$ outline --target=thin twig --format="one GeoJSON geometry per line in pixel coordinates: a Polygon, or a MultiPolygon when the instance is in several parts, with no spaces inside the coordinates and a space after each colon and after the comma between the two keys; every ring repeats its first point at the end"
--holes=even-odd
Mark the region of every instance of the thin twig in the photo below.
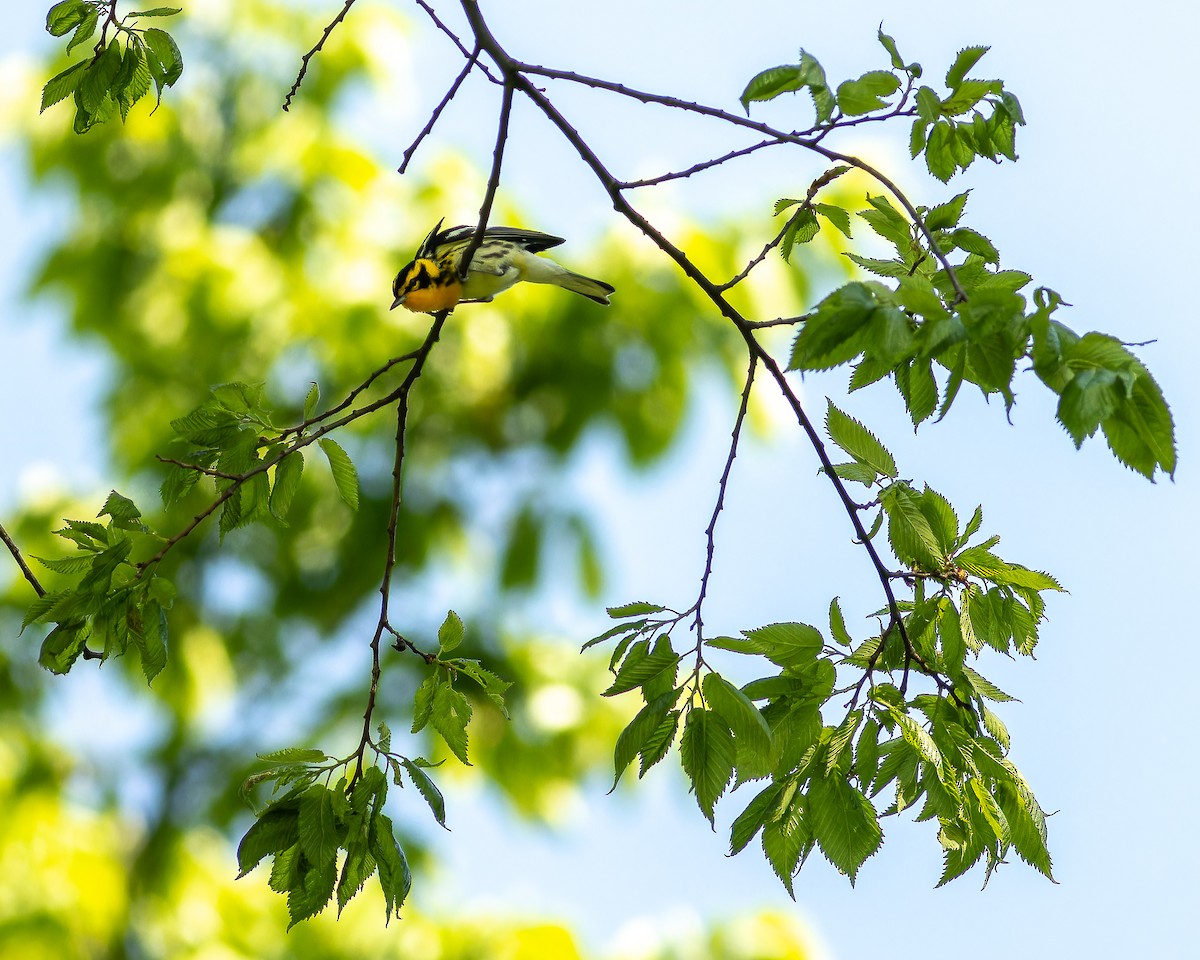
{"type": "Polygon", "coordinates": [[[387,549],[380,586],[381,602],[379,619],[371,642],[372,664],[367,703],[363,716],[364,724],[359,747],[356,753],[357,759],[355,771],[350,781],[351,786],[360,778],[363,768],[365,752],[371,741],[371,722],[377,698],[381,671],[381,641],[385,631],[398,635],[389,626],[389,609],[391,580],[396,561],[398,524],[402,495],[402,473],[406,447],[406,426],[411,389],[421,374],[426,360],[439,337],[450,311],[445,310],[437,313],[426,337],[418,351],[414,363],[395,395],[397,403],[397,421],[391,504],[387,529],[387,549]]]}
{"type": "Polygon", "coordinates": [[[486,186],[484,199],[480,209],[476,229],[463,253],[459,268],[459,276],[465,282],[470,268],[471,260],[482,243],[500,181],[504,151],[507,139],[515,89],[512,76],[504,70],[505,79],[492,166],[486,186]]]}
{"type": "Polygon", "coordinates": [[[432,131],[441,114],[456,94],[459,88],[471,71],[477,64],[480,49],[477,45],[468,58],[466,63],[442,99],[433,110],[429,120],[411,144],[404,152],[402,156],[402,162],[398,168],[397,172],[403,175],[416,151],[422,142],[432,131]]]}
{"type": "Polygon", "coordinates": [[[788,223],[783,227],[775,237],[767,243],[759,254],[752,258],[744,269],[729,280],[719,286],[718,289],[723,292],[735,286],[747,277],[753,269],[765,259],[771,250],[780,244],[788,229],[788,223]]]}
{"type": "Polygon", "coordinates": [[[374,371],[360,384],[350,391],[346,398],[337,405],[300,423],[295,426],[284,429],[279,435],[281,439],[292,433],[301,433],[311,426],[325,420],[351,405],[353,401],[377,379],[397,364],[416,359],[420,351],[411,351],[405,354],[391,359],[374,371]]]}
{"type": "Polygon", "coordinates": [[[624,181],[620,184],[622,189],[635,189],[643,187],[656,185],[673,180],[691,177],[695,174],[757,151],[769,146],[777,145],[784,142],[772,137],[742,149],[736,150],[717,158],[698,163],[684,170],[664,174],[656,177],[630,181],[624,181]]]}
{"type": "Polygon", "coordinates": [[[241,475],[222,471],[173,458],[156,455],[156,459],[162,463],[174,465],[184,469],[192,471],[216,478],[231,480],[241,480],[241,475]]]}
{"type": "MultiPolygon", "coordinates": [[[[438,29],[452,41],[463,55],[469,57],[470,53],[462,41],[437,15],[431,5],[424,0],[415,0],[416,4],[421,7],[430,18],[438,29]]],[[[486,65],[481,63],[480,68],[486,77],[494,83],[498,84],[502,82],[490,71],[486,65]]]]}
{"type": "Polygon", "coordinates": [[[724,467],[718,483],[718,496],[706,532],[706,558],[698,595],[694,608],[695,614],[693,624],[696,635],[697,653],[699,657],[703,636],[702,605],[707,595],[715,554],[715,531],[720,514],[724,506],[727,489],[748,407],[758,361],[757,355],[751,353],[739,407],[733,428],[730,446],[724,467]]]}
{"type": "MultiPolygon", "coordinates": [[[[777,129],[768,124],[720,109],[695,102],[634,89],[621,84],[572,72],[553,69],[507,58],[511,68],[523,74],[530,74],[569,81],[599,89],[607,90],[644,103],[651,103],[695,113],[752,130],[783,143],[790,143],[812,151],[828,159],[848,164],[871,176],[899,201],[909,216],[917,225],[934,255],[945,271],[959,302],[967,299],[954,267],[939,247],[911,202],[892,180],[859,158],[832,150],[819,143],[817,138],[777,129]]],[[[494,51],[484,44],[490,54],[494,51]]]]}
{"type": "Polygon", "coordinates": [[[812,314],[806,314],[801,316],[759,321],[747,321],[747,325],[752,329],[758,329],[777,326],[790,325],[795,325],[806,321],[811,318],[812,314]]]}
{"type": "Polygon", "coordinates": [[[30,584],[39,597],[45,596],[46,591],[25,560],[17,545],[4,526],[0,523],[0,537],[14,559],[25,578],[30,584]]]}
{"type": "Polygon", "coordinates": [[[322,49],[324,44],[337,25],[342,22],[356,0],[346,0],[343,8],[325,28],[321,37],[313,48],[308,51],[302,58],[301,66],[297,76],[282,105],[283,111],[288,111],[293,98],[298,91],[307,71],[311,58],[322,49]]]}

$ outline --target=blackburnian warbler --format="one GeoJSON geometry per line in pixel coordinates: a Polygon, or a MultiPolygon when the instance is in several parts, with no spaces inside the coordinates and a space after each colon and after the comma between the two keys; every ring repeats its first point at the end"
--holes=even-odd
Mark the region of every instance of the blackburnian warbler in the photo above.
{"type": "Polygon", "coordinates": [[[476,226],[458,226],[443,230],[440,220],[421,245],[412,261],[400,270],[393,283],[394,300],[391,309],[402,306],[411,311],[430,313],[452,309],[461,302],[487,302],[519,281],[557,285],[606,306],[614,289],[610,284],[574,273],[548,258],[535,255],[564,242],[562,238],[538,232],[506,227],[490,227],[485,230],[481,243],[472,256],[465,282],[459,276],[462,259],[476,226]]]}

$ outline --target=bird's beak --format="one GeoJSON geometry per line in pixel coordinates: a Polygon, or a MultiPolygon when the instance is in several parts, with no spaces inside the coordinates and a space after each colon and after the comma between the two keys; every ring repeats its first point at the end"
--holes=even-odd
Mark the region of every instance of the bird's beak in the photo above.
{"type": "Polygon", "coordinates": [[[392,311],[397,307],[402,305],[406,296],[402,294],[396,297],[390,308],[392,311]]]}

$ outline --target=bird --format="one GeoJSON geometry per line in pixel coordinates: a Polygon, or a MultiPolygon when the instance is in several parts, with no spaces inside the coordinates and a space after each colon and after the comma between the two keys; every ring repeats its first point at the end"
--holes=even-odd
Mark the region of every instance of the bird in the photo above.
{"type": "Polygon", "coordinates": [[[541,252],[565,242],[563,238],[535,231],[499,226],[485,228],[479,247],[473,253],[465,281],[459,277],[462,257],[476,230],[476,226],[458,226],[442,230],[443,219],[439,221],[418,249],[413,260],[400,270],[393,283],[394,300],[391,309],[401,306],[413,312],[433,313],[452,310],[462,302],[489,302],[497,295],[521,281],[557,285],[606,306],[615,288],[604,282],[574,273],[547,257],[536,256],[541,252]]]}

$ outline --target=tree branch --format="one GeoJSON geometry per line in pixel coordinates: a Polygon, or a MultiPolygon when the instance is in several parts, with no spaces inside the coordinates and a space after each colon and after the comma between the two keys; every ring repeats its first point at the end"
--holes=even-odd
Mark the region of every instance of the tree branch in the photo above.
{"type": "Polygon", "coordinates": [[[25,560],[17,545],[4,526],[0,523],[0,537],[14,559],[26,580],[28,581],[39,597],[45,596],[46,591],[25,560]]]}
{"type": "MultiPolygon", "coordinates": [[[[437,313],[426,337],[418,351],[413,365],[395,394],[397,405],[397,422],[393,471],[392,496],[387,529],[387,549],[379,591],[381,595],[380,615],[371,642],[372,664],[367,703],[363,716],[364,724],[354,773],[350,780],[352,786],[361,776],[366,748],[371,743],[371,722],[377,698],[381,668],[380,654],[382,637],[386,631],[399,636],[389,625],[389,612],[391,577],[396,563],[398,521],[402,497],[402,472],[406,448],[406,425],[409,406],[409,395],[423,369],[425,361],[439,337],[450,311],[445,310],[437,313]]],[[[420,653],[410,644],[414,652],[420,653]]]]}
{"type": "Polygon", "coordinates": [[[434,109],[426,125],[402,155],[402,162],[396,171],[402,176],[406,171],[412,157],[422,142],[432,131],[441,114],[456,94],[459,88],[471,71],[477,65],[480,49],[477,45],[468,58],[466,63],[442,99],[434,109]]]}
{"type": "Polygon", "coordinates": [[[299,72],[282,105],[284,112],[288,111],[292,100],[302,84],[312,57],[322,49],[324,44],[337,25],[343,21],[356,0],[345,0],[343,8],[325,28],[323,34],[314,47],[309,50],[302,58],[299,72]]]}

